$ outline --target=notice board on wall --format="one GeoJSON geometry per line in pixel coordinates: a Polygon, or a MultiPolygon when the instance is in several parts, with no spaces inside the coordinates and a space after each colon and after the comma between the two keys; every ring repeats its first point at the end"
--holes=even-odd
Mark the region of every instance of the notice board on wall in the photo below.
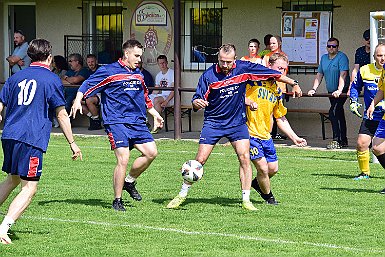
{"type": "Polygon", "coordinates": [[[318,66],[320,59],[323,54],[327,53],[326,48],[327,41],[331,35],[331,12],[311,12],[289,11],[287,12],[282,12],[281,28],[282,42],[282,50],[288,55],[289,61],[291,66],[318,66]]]}

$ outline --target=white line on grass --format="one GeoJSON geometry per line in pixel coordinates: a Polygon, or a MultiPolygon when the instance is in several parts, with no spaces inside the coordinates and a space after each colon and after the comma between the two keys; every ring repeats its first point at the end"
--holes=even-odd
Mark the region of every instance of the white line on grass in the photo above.
{"type": "Polygon", "coordinates": [[[368,249],[364,249],[342,246],[331,244],[320,243],[316,243],[304,241],[305,242],[287,240],[279,239],[273,239],[233,234],[214,232],[192,231],[188,231],[179,229],[158,227],[144,225],[138,224],[126,224],[128,223],[118,224],[114,223],[93,221],[81,220],[76,220],[53,218],[43,217],[23,216],[24,219],[50,221],[68,223],[79,223],[91,225],[113,226],[120,227],[127,227],[148,230],[160,231],[174,233],[189,235],[197,235],[223,237],[233,238],[237,239],[255,241],[261,241],[274,243],[279,244],[294,244],[305,245],[323,248],[340,249],[340,250],[351,251],[367,252],[374,253],[384,253],[385,250],[368,249]]]}

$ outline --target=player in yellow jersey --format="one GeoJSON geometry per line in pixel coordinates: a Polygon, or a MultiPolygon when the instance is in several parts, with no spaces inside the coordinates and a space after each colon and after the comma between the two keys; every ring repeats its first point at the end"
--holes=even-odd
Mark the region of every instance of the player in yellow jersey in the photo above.
{"type": "MultiPolygon", "coordinates": [[[[247,124],[250,136],[250,157],[257,170],[257,175],[252,182],[252,186],[268,204],[278,205],[271,190],[270,183],[270,178],[274,176],[278,170],[278,160],[273,141],[270,134],[271,124],[271,120],[273,116],[276,118],[278,127],[298,146],[307,146],[306,140],[297,136],[291,127],[288,121],[285,117],[287,110],[283,105],[282,100],[282,92],[274,80],[269,80],[265,81],[260,81],[250,82],[246,87],[246,104],[249,105],[246,109],[247,117],[247,124]],[[255,112],[252,107],[255,102],[259,106],[255,112]]],[[[288,61],[286,55],[279,53],[274,53],[269,59],[268,68],[279,71],[283,73],[287,69],[288,61]]]]}
{"type": "MultiPolygon", "coordinates": [[[[385,169],[385,114],[380,121],[376,131],[374,135],[372,143],[373,147],[373,151],[382,167],[385,169]]],[[[375,106],[380,103],[381,100],[384,100],[385,80],[385,65],[384,65],[380,79],[378,83],[378,90],[373,100],[373,101],[367,111],[367,114],[368,118],[372,120],[374,115],[375,106]]],[[[379,193],[385,194],[385,188],[379,193]]]]}

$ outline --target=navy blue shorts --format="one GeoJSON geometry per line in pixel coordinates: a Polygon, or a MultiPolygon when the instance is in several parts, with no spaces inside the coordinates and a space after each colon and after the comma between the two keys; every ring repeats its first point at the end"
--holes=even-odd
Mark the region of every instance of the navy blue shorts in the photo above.
{"type": "Polygon", "coordinates": [[[147,124],[105,124],[104,126],[110,142],[112,150],[122,147],[129,147],[130,150],[132,150],[136,144],[143,144],[149,142],[153,142],[154,140],[146,125],[147,124]]]}
{"type": "Polygon", "coordinates": [[[25,143],[14,140],[8,139],[2,139],[2,145],[4,156],[4,158],[2,170],[9,174],[14,175],[19,175],[21,179],[29,181],[39,181],[42,172],[43,152],[41,149],[32,146],[25,143]]]}
{"type": "Polygon", "coordinates": [[[226,129],[213,128],[207,125],[204,125],[201,132],[200,137],[199,144],[203,144],[214,145],[222,138],[225,137],[231,142],[232,142],[245,139],[249,139],[249,134],[248,129],[246,124],[242,124],[242,125],[226,129]]]}
{"type": "Polygon", "coordinates": [[[376,131],[374,136],[378,138],[380,138],[385,139],[385,120],[381,119],[376,131]]]}
{"type": "Polygon", "coordinates": [[[278,160],[275,147],[272,139],[264,140],[258,138],[252,137],[250,137],[250,158],[252,161],[260,158],[265,157],[268,163],[269,162],[274,162],[278,160]]]}

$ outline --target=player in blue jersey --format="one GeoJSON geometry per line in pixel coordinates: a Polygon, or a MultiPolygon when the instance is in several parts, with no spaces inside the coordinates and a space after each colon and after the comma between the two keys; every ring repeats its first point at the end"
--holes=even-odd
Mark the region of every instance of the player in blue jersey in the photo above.
{"type": "MultiPolygon", "coordinates": [[[[218,57],[218,64],[215,64],[203,73],[199,80],[197,88],[192,100],[194,110],[198,110],[204,108],[204,122],[200,137],[198,152],[195,159],[203,165],[205,164],[215,145],[222,137],[226,137],[231,143],[238,157],[240,165],[240,176],[242,192],[242,207],[247,210],[257,210],[249,200],[252,175],[252,169],[250,163],[249,146],[250,146],[248,129],[246,125],[245,102],[245,94],[246,82],[250,80],[254,81],[259,80],[276,79],[294,86],[294,89],[299,96],[303,93],[296,82],[276,71],[267,68],[261,65],[246,61],[236,61],[236,51],[234,46],[230,44],[226,44],[220,47],[218,57]]],[[[185,201],[188,191],[192,184],[184,180],[180,193],[167,205],[167,208],[173,209],[177,208],[185,201]]]]}
{"type": "Polygon", "coordinates": [[[111,147],[115,154],[117,160],[117,164],[114,170],[113,183],[115,199],[113,200],[112,207],[118,211],[126,211],[122,199],[122,192],[124,188],[134,200],[140,201],[142,198],[135,186],[136,180],[148,167],[157,155],[157,150],[155,142],[146,125],[146,109],[154,118],[154,123],[156,127],[163,127],[163,119],[158,112],[154,109],[151,101],[148,95],[148,90],[145,84],[143,75],[138,68],[143,51],[143,46],[136,40],[127,40],[122,47],[124,53],[123,58],[114,63],[100,67],[94,74],[81,85],[78,92],[71,110],[74,118],[78,110],[82,113],[81,103],[82,97],[86,98],[101,92],[101,97],[102,113],[105,129],[110,141],[111,147]],[[126,178],[126,171],[129,159],[130,152],[134,147],[143,154],[134,161],[126,178]]]}
{"type": "Polygon", "coordinates": [[[366,112],[378,90],[378,86],[377,85],[381,76],[382,68],[385,63],[385,45],[381,44],[376,46],[374,54],[375,63],[369,64],[361,67],[351,85],[350,94],[350,110],[359,117],[362,117],[358,110],[361,105],[358,100],[359,96],[363,88],[364,96],[364,105],[365,107],[363,120],[362,120],[357,141],[357,156],[360,172],[354,179],[355,180],[370,179],[370,168],[369,163],[370,159],[369,148],[379,123],[383,115],[383,109],[381,106],[377,106],[374,111],[372,119],[368,119],[366,112]]]}
{"type": "Polygon", "coordinates": [[[43,39],[34,39],[29,45],[27,52],[32,61],[31,66],[18,72],[7,80],[0,93],[0,113],[6,106],[5,122],[1,140],[4,156],[4,160],[2,170],[8,174],[6,178],[0,185],[0,206],[20,183],[21,191],[13,200],[3,221],[0,226],[0,242],[9,245],[11,241],[7,234],[9,229],[29,205],[37,190],[37,185],[42,172],[43,154],[47,149],[51,128],[51,122],[49,118],[49,109],[55,109],[59,123],[73,153],[72,159],[82,158],[81,151],[74,141],[68,115],[65,109],[65,102],[62,85],[59,77],[50,71],[50,66],[52,59],[52,47],[49,42],[43,39]]]}

